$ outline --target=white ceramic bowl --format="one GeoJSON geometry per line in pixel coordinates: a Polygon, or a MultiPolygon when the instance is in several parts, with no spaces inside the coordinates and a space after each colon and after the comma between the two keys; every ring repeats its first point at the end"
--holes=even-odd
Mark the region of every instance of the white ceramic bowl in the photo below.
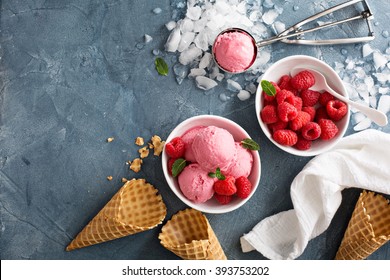
{"type": "MultiPolygon", "coordinates": [[[[342,95],[348,98],[348,93],[342,81],[335,71],[326,63],[313,57],[302,55],[296,55],[287,57],[278,61],[268,68],[261,78],[263,80],[273,81],[277,83],[282,76],[290,73],[291,70],[296,67],[305,68],[305,67],[319,71],[325,76],[330,87],[342,95]]],[[[302,156],[314,156],[322,153],[332,148],[343,136],[348,127],[350,116],[349,107],[347,103],[348,110],[346,116],[345,115],[342,120],[335,122],[339,130],[338,134],[333,139],[326,141],[319,139],[313,142],[310,149],[302,151],[292,147],[282,145],[273,140],[271,133],[266,124],[262,120],[260,116],[260,112],[263,107],[264,101],[261,85],[259,84],[256,94],[255,104],[258,121],[264,133],[270,140],[274,144],[281,149],[291,154],[302,156]]]]}
{"type": "MultiPolygon", "coordinates": [[[[251,151],[253,156],[253,164],[251,173],[248,178],[252,184],[252,190],[249,196],[245,199],[243,199],[236,197],[227,205],[221,205],[213,198],[203,203],[195,203],[184,196],[179,187],[177,179],[169,174],[167,165],[168,157],[164,149],[162,156],[162,166],[165,178],[169,186],[179,199],[189,206],[202,212],[209,213],[224,213],[232,211],[238,208],[247,202],[254,193],[259,185],[261,172],[261,166],[260,157],[258,151],[251,151]]],[[[166,140],[166,144],[174,138],[182,135],[190,128],[198,126],[209,126],[211,125],[223,128],[230,132],[236,141],[240,141],[246,138],[251,138],[247,132],[240,126],[234,122],[223,117],[210,115],[200,115],[188,119],[179,124],[170,134],[166,140]]]]}

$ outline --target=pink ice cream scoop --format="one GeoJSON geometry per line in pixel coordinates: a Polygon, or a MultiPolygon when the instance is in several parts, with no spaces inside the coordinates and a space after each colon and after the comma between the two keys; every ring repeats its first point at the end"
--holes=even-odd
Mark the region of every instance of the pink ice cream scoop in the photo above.
{"type": "Polygon", "coordinates": [[[218,35],[213,45],[212,51],[213,49],[214,58],[219,66],[224,70],[228,72],[235,73],[243,72],[252,66],[256,58],[257,54],[257,48],[255,40],[246,31],[236,28],[226,30],[218,35]]]}
{"type": "Polygon", "coordinates": [[[196,203],[202,203],[208,200],[213,196],[214,192],[213,185],[215,179],[208,176],[208,172],[201,168],[196,162],[185,167],[178,177],[178,182],[181,190],[185,197],[192,201],[196,203]]]}
{"type": "Polygon", "coordinates": [[[223,171],[227,171],[230,166],[236,159],[236,153],[235,142],[233,136],[225,129],[214,126],[208,126],[198,132],[193,141],[192,148],[196,161],[201,167],[208,172],[214,172],[219,167],[223,171]]]}
{"type": "Polygon", "coordinates": [[[196,161],[194,153],[193,154],[192,144],[196,135],[199,134],[197,133],[206,127],[204,126],[196,126],[186,131],[181,137],[183,141],[185,144],[185,152],[184,156],[185,160],[190,162],[194,162],[196,161]]]}
{"type": "Polygon", "coordinates": [[[253,156],[251,152],[243,147],[242,146],[239,142],[235,142],[235,146],[237,153],[237,158],[230,166],[227,172],[227,174],[232,176],[235,178],[241,177],[242,176],[247,177],[250,175],[252,168],[253,160],[253,156]]]}

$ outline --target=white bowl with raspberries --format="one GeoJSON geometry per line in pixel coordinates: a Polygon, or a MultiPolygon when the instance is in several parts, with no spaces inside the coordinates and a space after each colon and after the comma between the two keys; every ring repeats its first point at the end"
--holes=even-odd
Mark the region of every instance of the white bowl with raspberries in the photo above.
{"type": "Polygon", "coordinates": [[[314,75],[310,74],[310,69],[317,70],[323,74],[331,88],[342,95],[348,98],[348,93],[342,81],[335,71],[326,63],[313,57],[302,55],[293,55],[280,60],[267,69],[262,77],[257,90],[255,104],[258,121],[265,135],[279,148],[291,154],[299,156],[315,156],[331,149],[343,136],[348,128],[350,116],[349,105],[339,100],[326,91],[317,91],[310,89],[315,83],[314,75]],[[306,69],[291,77],[291,71],[297,67],[306,69]]]}
{"type": "Polygon", "coordinates": [[[162,155],[162,167],[165,178],[169,186],[178,198],[188,206],[205,213],[211,213],[218,214],[230,212],[244,205],[254,194],[260,182],[261,166],[258,145],[240,125],[226,118],[212,115],[199,115],[187,119],[176,126],[167,138],[162,155]],[[203,149],[202,146],[208,146],[208,143],[201,143],[205,138],[210,138],[211,150],[203,149]],[[205,161],[209,155],[210,153],[210,162],[205,161]],[[184,152],[180,150],[184,147],[184,152]],[[230,154],[233,149],[234,153],[230,154]]]}

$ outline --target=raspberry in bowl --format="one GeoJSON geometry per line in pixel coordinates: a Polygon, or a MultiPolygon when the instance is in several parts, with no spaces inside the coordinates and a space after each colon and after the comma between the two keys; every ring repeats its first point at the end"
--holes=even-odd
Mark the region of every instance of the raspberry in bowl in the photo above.
{"type": "Polygon", "coordinates": [[[348,127],[350,115],[348,104],[344,103],[325,91],[318,91],[311,89],[315,84],[315,78],[310,69],[320,71],[326,78],[328,83],[335,91],[348,98],[348,94],[341,79],[333,69],[326,63],[313,57],[302,55],[297,55],[284,58],[272,65],[262,76],[257,90],[255,103],[257,119],[265,135],[279,148],[289,153],[300,156],[314,156],[322,153],[332,148],[343,136],[348,127]],[[291,77],[291,71],[297,67],[305,69],[291,77]]]}
{"type": "Polygon", "coordinates": [[[187,205],[204,213],[225,213],[235,210],[247,202],[255,192],[259,184],[261,171],[260,155],[256,149],[256,144],[245,130],[235,122],[219,116],[205,115],[200,115],[188,119],[179,124],[170,134],[167,139],[162,156],[162,166],[165,178],[169,186],[179,199],[187,205]]]}

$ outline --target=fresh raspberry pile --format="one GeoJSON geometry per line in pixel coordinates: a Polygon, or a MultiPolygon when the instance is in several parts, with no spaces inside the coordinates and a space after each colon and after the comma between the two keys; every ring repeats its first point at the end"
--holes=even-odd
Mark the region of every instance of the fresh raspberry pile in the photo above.
{"type": "Polygon", "coordinates": [[[320,92],[309,89],[315,84],[315,78],[309,71],[305,70],[292,77],[286,75],[282,76],[278,82],[279,83],[271,82],[274,86],[276,91],[276,96],[269,96],[263,90],[264,102],[264,106],[259,114],[262,120],[268,127],[274,140],[281,145],[291,146],[299,150],[309,150],[313,141],[328,140],[333,139],[337,134],[339,130],[336,123],[343,119],[348,110],[347,105],[327,92],[320,92]]]}
{"type": "Polygon", "coordinates": [[[234,195],[240,198],[244,199],[249,196],[252,189],[252,185],[248,178],[243,176],[239,177],[236,179],[231,176],[226,176],[225,180],[217,180],[214,184],[214,189],[215,193],[214,196],[219,203],[223,205],[228,204],[232,200],[234,195]]]}

